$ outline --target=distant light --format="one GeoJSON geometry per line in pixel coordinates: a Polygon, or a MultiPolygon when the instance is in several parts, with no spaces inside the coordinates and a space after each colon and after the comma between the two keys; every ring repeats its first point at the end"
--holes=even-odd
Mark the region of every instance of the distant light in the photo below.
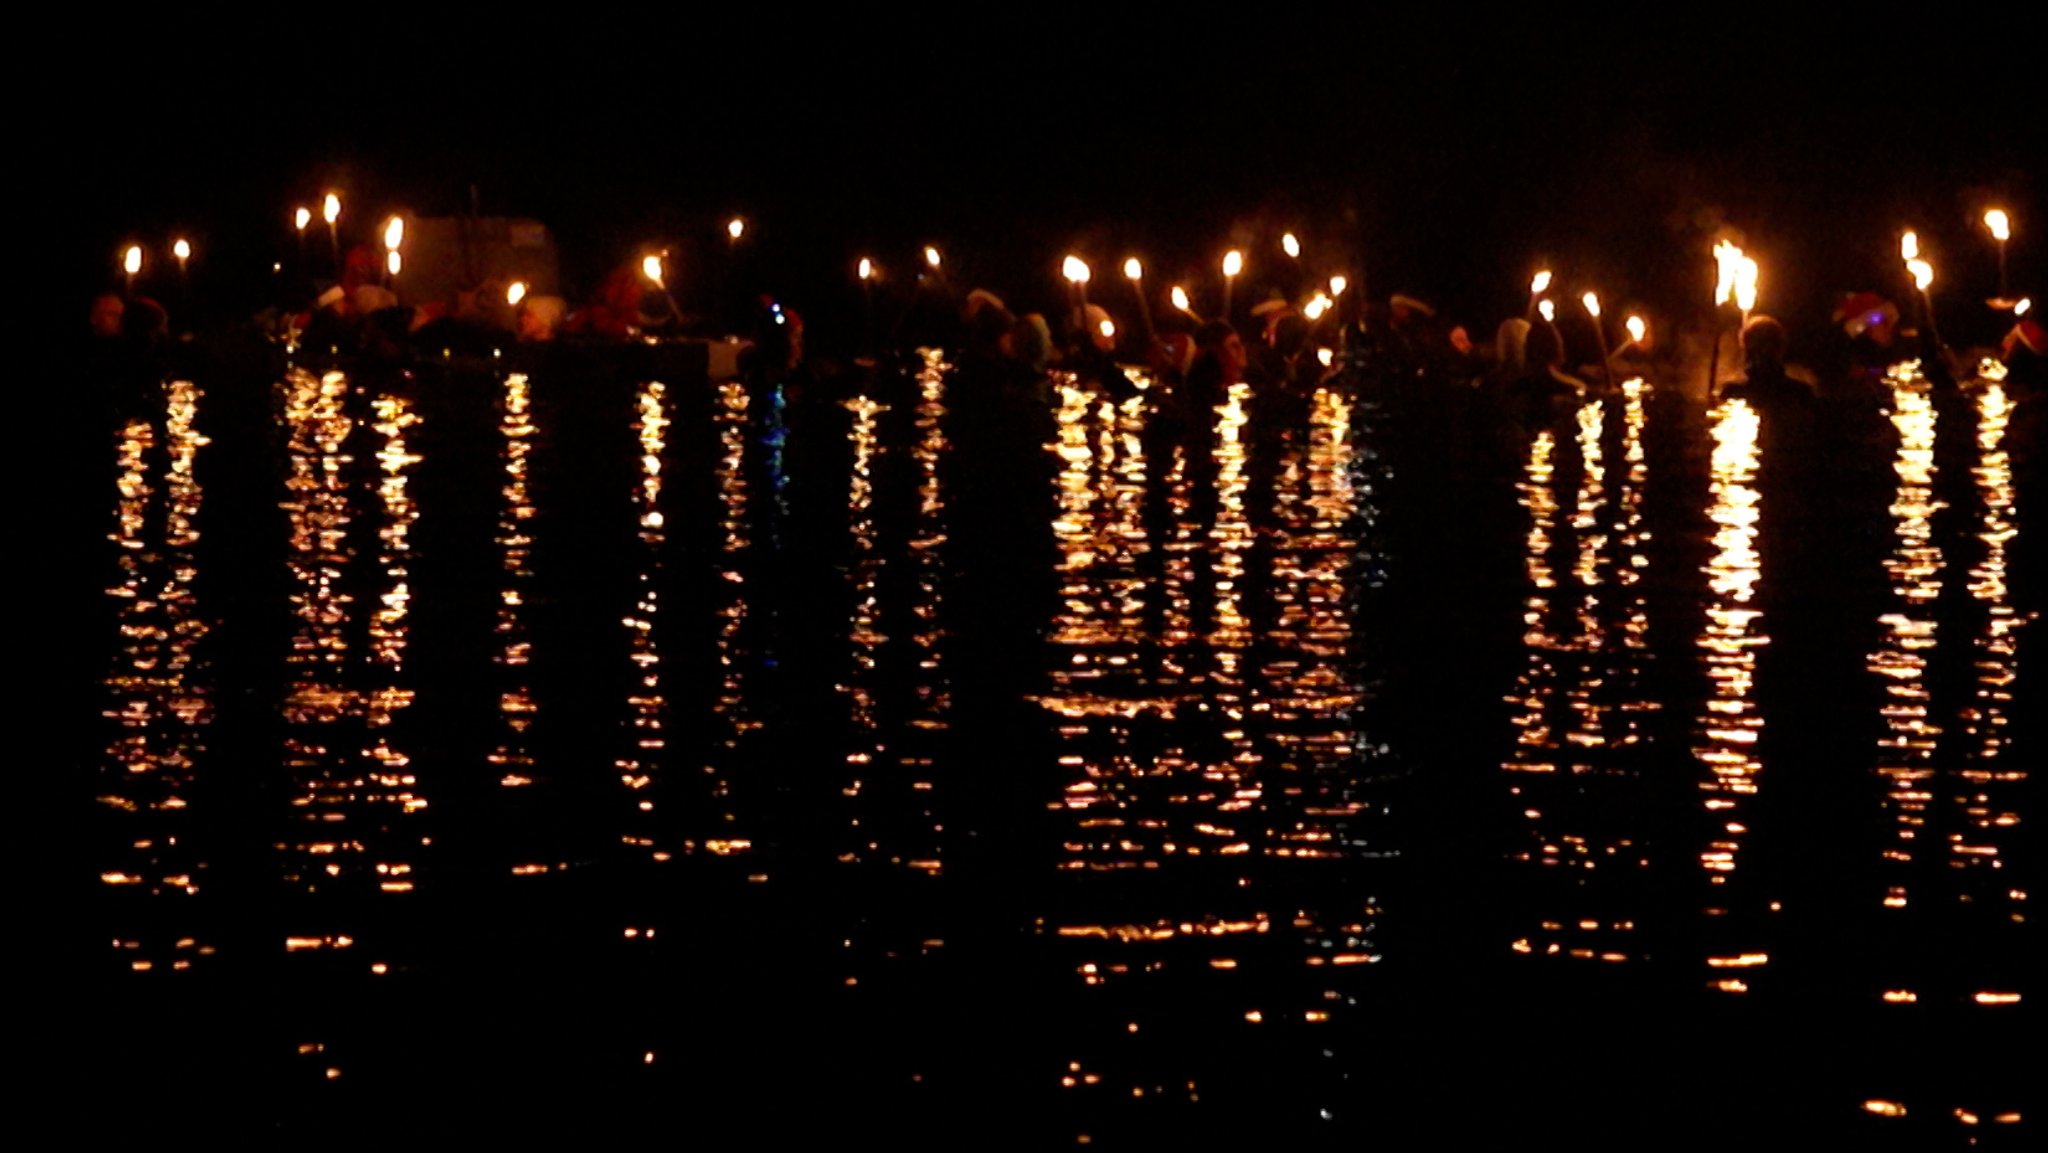
{"type": "Polygon", "coordinates": [[[282,268],[281,262],[273,262],[273,273],[281,272],[282,268]]]}
{"type": "Polygon", "coordinates": [[[1591,316],[1597,319],[1601,316],[1601,305],[1596,293],[1589,291],[1582,296],[1582,303],[1591,316]]]}
{"type": "Polygon", "coordinates": [[[1123,265],[1123,272],[1126,277],[1134,281],[1141,279],[1143,272],[1142,264],[1138,258],[1132,257],[1126,260],[1123,265]]]}
{"type": "Polygon", "coordinates": [[[1283,234],[1281,243],[1284,253],[1291,258],[1299,258],[1301,251],[1301,246],[1296,236],[1290,232],[1283,234]]]}
{"type": "Polygon", "coordinates": [[[658,287],[665,287],[663,278],[664,274],[662,258],[658,255],[647,255],[643,259],[641,268],[644,276],[658,287]]]}
{"type": "Polygon", "coordinates": [[[1933,277],[1933,271],[1930,263],[1922,259],[1907,260],[1907,267],[1913,276],[1918,289],[1925,292],[1931,284],[1933,277]]]}
{"type": "Polygon", "coordinates": [[[940,268],[942,261],[941,254],[936,247],[927,245],[923,250],[926,263],[933,269],[940,268]]]}
{"type": "Polygon", "coordinates": [[[189,259],[192,251],[190,243],[185,239],[181,238],[174,241],[173,250],[174,256],[182,262],[189,259]]]}
{"type": "Polygon", "coordinates": [[[1543,319],[1547,322],[1554,322],[1555,307],[1552,301],[1546,299],[1539,302],[1539,311],[1543,319]]]}
{"type": "Polygon", "coordinates": [[[527,295],[528,287],[524,281],[514,281],[508,287],[506,293],[506,299],[508,306],[517,306],[527,295]]]}
{"type": "Polygon", "coordinates": [[[1184,288],[1180,286],[1174,286],[1170,293],[1171,301],[1176,309],[1186,312],[1192,312],[1190,300],[1184,288]]]}
{"type": "Polygon", "coordinates": [[[2031,309],[2031,298],[2023,298],[2015,305],[2014,312],[2016,317],[2024,317],[2031,309]]]}
{"type": "Polygon", "coordinates": [[[867,281],[874,276],[874,267],[870,259],[863,257],[857,263],[857,275],[860,280],[867,281]]]}
{"type": "Polygon", "coordinates": [[[1227,277],[1235,277],[1241,273],[1243,265],[1243,256],[1241,251],[1233,249],[1226,253],[1222,262],[1222,272],[1227,277]]]}
{"type": "Polygon", "coordinates": [[[1633,315],[1627,318],[1625,325],[1633,341],[1639,342],[1643,341],[1647,333],[1647,325],[1642,317],[1633,315]]]}
{"type": "Polygon", "coordinates": [[[1333,350],[1327,347],[1322,347],[1317,350],[1317,360],[1326,368],[1332,366],[1334,359],[1334,354],[1333,350]]]}
{"type": "Polygon", "coordinates": [[[142,265],[142,248],[138,245],[131,245],[125,250],[123,260],[123,271],[132,276],[140,272],[142,265]]]}
{"type": "Polygon", "coordinates": [[[310,209],[301,205],[294,212],[294,223],[295,229],[302,232],[309,224],[312,216],[310,209]]]}
{"type": "Polygon", "coordinates": [[[1076,284],[1086,284],[1090,279],[1091,273],[1088,265],[1078,257],[1073,255],[1068,255],[1063,260],[1062,271],[1065,278],[1076,284]]]}
{"type": "Polygon", "coordinates": [[[1532,295],[1540,294],[1547,290],[1552,282],[1553,276],[1550,270],[1545,269],[1536,273],[1530,282],[1530,291],[1532,295]]]}
{"type": "Polygon", "coordinates": [[[337,221],[341,211],[341,202],[339,196],[331,192],[325,195],[323,206],[323,218],[327,224],[333,225],[337,221]]]}
{"type": "Polygon", "coordinates": [[[388,220],[384,230],[384,244],[388,251],[396,251],[402,244],[405,228],[403,220],[400,216],[393,216],[388,220]]]}
{"type": "Polygon", "coordinates": [[[1303,315],[1311,321],[1318,320],[1333,306],[1333,300],[1319,291],[1303,308],[1303,315]]]}
{"type": "Polygon", "coordinates": [[[736,241],[743,236],[746,226],[744,220],[739,217],[734,217],[727,223],[726,230],[730,239],[736,241]]]}
{"type": "Polygon", "coordinates": [[[1902,234],[1900,244],[1901,256],[1903,260],[1910,261],[1919,258],[1920,254],[1917,232],[1909,230],[1902,234]]]}
{"type": "Polygon", "coordinates": [[[1341,296],[1348,287],[1348,279],[1342,275],[1335,275],[1330,278],[1329,285],[1330,294],[1333,298],[1341,296]]]}
{"type": "Polygon", "coordinates": [[[1109,339],[1113,339],[1116,334],[1116,328],[1113,322],[1105,317],[1098,325],[1098,329],[1102,337],[1109,339]]]}
{"type": "Polygon", "coordinates": [[[396,276],[400,273],[402,266],[402,256],[398,250],[394,249],[387,252],[387,267],[390,275],[396,276]]]}
{"type": "Polygon", "coordinates": [[[2003,242],[2010,239],[2010,224],[2008,214],[2000,209],[1991,209],[1984,215],[1984,222],[1996,240],[2003,242]]]}

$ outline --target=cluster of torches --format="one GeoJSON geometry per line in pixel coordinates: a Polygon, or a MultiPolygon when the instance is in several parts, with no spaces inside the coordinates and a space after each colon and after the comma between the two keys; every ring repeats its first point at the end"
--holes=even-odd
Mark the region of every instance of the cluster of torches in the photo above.
{"type": "MultiPolygon", "coordinates": [[[[1725,239],[1712,249],[1717,271],[1713,303],[1717,311],[1733,303],[1746,325],[1757,304],[1759,269],[1756,260],[1725,239]]],[[[1916,231],[1901,235],[1900,256],[1920,295],[1929,328],[1940,341],[1929,290],[1935,273],[1921,252],[1916,231]]],[[[1983,222],[1998,246],[1999,296],[1994,305],[2025,315],[2032,301],[2008,302],[2006,252],[2012,226],[2007,212],[1994,208],[1984,213],[1983,222]]],[[[1349,286],[1346,275],[1332,275],[1300,309],[1312,325],[1329,313],[1349,286]]],[[[383,238],[386,284],[396,280],[403,268],[404,218],[394,214],[385,223],[383,238]]],[[[1091,268],[1079,255],[1068,254],[1060,267],[1080,316],[1085,316],[1091,268]]],[[[1144,288],[1145,268],[1137,255],[1123,261],[1122,272],[1131,285],[1148,339],[1157,337],[1144,288]]],[[[1557,307],[1547,295],[1554,281],[1551,270],[1535,272],[1530,284],[1530,310],[1554,324],[1557,307]]],[[[1219,264],[1223,277],[1222,316],[1230,317],[1235,283],[1246,265],[1242,249],[1227,250],[1219,264]]],[[[323,198],[320,216],[325,223],[336,268],[340,263],[339,223],[343,204],[338,194],[330,191],[323,198]]],[[[1579,298],[1599,335],[1603,364],[1610,360],[1599,297],[1590,289],[1579,298]]],[[[144,263],[144,247],[132,243],[122,250],[121,265],[130,294],[144,263]]],[[[659,290],[667,292],[663,254],[644,255],[640,271],[659,290]]],[[[1184,284],[1174,284],[1168,294],[1174,308],[1199,323],[1204,322],[1184,284]]],[[[298,206],[291,217],[302,255],[314,212],[309,206],[298,206]]],[[[1630,314],[1624,323],[1630,339],[1613,352],[1643,344],[1648,330],[1644,318],[1630,314]]],[[[856,261],[855,276],[868,295],[881,268],[865,255],[856,261]]],[[[171,244],[181,280],[186,278],[194,247],[181,236],[171,244]]],[[[1281,249],[1289,260],[1300,261],[1303,246],[1291,230],[1281,236],[1281,249]]],[[[724,227],[730,245],[736,247],[748,230],[745,218],[733,217],[724,227]]],[[[506,304],[516,307],[529,292],[526,283],[517,280],[507,287],[506,304]]],[[[943,266],[939,249],[927,244],[922,250],[923,261],[935,275],[943,266]]],[[[1115,337],[1114,323],[1105,318],[1099,322],[1102,337],[1115,337]]]]}

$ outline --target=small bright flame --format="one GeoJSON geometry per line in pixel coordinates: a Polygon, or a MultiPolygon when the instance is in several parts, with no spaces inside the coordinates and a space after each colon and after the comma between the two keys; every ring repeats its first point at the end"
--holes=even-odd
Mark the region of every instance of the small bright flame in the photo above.
{"type": "Polygon", "coordinates": [[[1291,258],[1299,258],[1301,251],[1301,247],[1297,237],[1290,232],[1283,234],[1281,243],[1284,253],[1291,258]]]}
{"type": "Polygon", "coordinates": [[[1902,260],[1909,261],[1919,258],[1920,254],[1918,239],[1916,231],[1909,230],[1901,235],[1900,248],[1902,260]]]}
{"type": "Polygon", "coordinates": [[[400,273],[402,266],[402,257],[399,251],[393,249],[387,252],[387,267],[391,276],[396,276],[400,273]]]}
{"type": "Polygon", "coordinates": [[[2024,317],[2031,309],[2031,298],[2024,298],[2015,304],[2014,312],[2016,317],[2024,317]]]}
{"type": "Polygon", "coordinates": [[[923,251],[924,257],[928,265],[935,269],[941,266],[941,253],[934,246],[926,246],[923,251]]]}
{"type": "Polygon", "coordinates": [[[1532,279],[1530,285],[1530,291],[1532,295],[1540,294],[1546,291],[1552,282],[1553,276],[1551,270],[1545,269],[1537,272],[1532,279]]]}
{"type": "Polygon", "coordinates": [[[1913,276],[1917,288],[1924,292],[1930,287],[1933,277],[1933,271],[1930,263],[1923,259],[1912,259],[1907,262],[1907,267],[1913,276]]]}
{"type": "Polygon", "coordinates": [[[1330,278],[1329,284],[1330,294],[1333,298],[1341,296],[1348,287],[1348,279],[1342,275],[1335,275],[1330,278]]]}
{"type": "Polygon", "coordinates": [[[662,258],[658,255],[647,255],[643,259],[641,268],[644,276],[658,287],[665,287],[663,279],[664,272],[662,258]]]}
{"type": "Polygon", "coordinates": [[[1235,277],[1241,273],[1243,265],[1243,254],[1238,250],[1233,249],[1226,253],[1222,262],[1222,272],[1227,277],[1235,277]]]}
{"type": "Polygon", "coordinates": [[[1554,322],[1555,307],[1552,301],[1546,299],[1539,302],[1538,308],[1543,319],[1547,322],[1554,322]]]}
{"type": "Polygon", "coordinates": [[[1134,281],[1141,280],[1143,273],[1143,268],[1139,259],[1135,257],[1130,257],[1123,263],[1123,273],[1129,279],[1134,281]]]}
{"type": "Polygon", "coordinates": [[[1642,317],[1633,315],[1627,318],[1625,325],[1633,341],[1640,342],[1644,339],[1647,333],[1647,325],[1642,317]]]}
{"type": "Polygon", "coordinates": [[[514,281],[507,287],[506,298],[508,306],[517,306],[525,297],[528,290],[524,281],[514,281]]]}
{"type": "Polygon", "coordinates": [[[726,230],[730,239],[736,241],[743,236],[746,226],[744,220],[739,217],[734,217],[727,223],[726,230]]]}
{"type": "Polygon", "coordinates": [[[180,238],[175,241],[173,247],[174,256],[181,262],[189,259],[192,250],[190,244],[186,239],[180,238]]]}
{"type": "Polygon", "coordinates": [[[1752,258],[1745,256],[1739,260],[1736,271],[1734,293],[1738,308],[1747,313],[1753,310],[1756,304],[1759,275],[1759,269],[1756,261],[1752,258]]]}
{"type": "Polygon", "coordinates": [[[1182,286],[1174,286],[1171,290],[1170,296],[1174,307],[1182,312],[1192,312],[1189,296],[1182,286]]]}
{"type": "Polygon", "coordinates": [[[301,205],[294,212],[294,225],[295,229],[302,232],[309,224],[312,216],[310,209],[301,205]]]}
{"type": "Polygon", "coordinates": [[[336,223],[341,211],[341,202],[338,195],[330,192],[325,197],[323,203],[323,219],[330,225],[336,223]]]}
{"type": "Polygon", "coordinates": [[[1306,318],[1312,321],[1318,320],[1333,306],[1333,300],[1319,291],[1303,308],[1303,313],[1306,318]]]}
{"type": "Polygon", "coordinates": [[[1986,212],[1984,222],[1996,240],[2004,242],[2010,239],[2010,222],[2007,213],[1999,209],[1993,209],[1986,212]]]}
{"type": "Polygon", "coordinates": [[[1582,303],[1591,316],[1597,319],[1601,316],[1601,305],[1596,293],[1589,291],[1582,296],[1582,303]]]}
{"type": "Polygon", "coordinates": [[[131,245],[125,250],[123,260],[123,269],[127,274],[133,275],[140,272],[142,265],[142,248],[138,245],[131,245]]]}
{"type": "Polygon", "coordinates": [[[1089,281],[1091,273],[1088,265],[1078,257],[1073,255],[1069,255],[1063,259],[1062,270],[1064,277],[1071,282],[1077,284],[1084,284],[1089,281]]]}
{"type": "Polygon", "coordinates": [[[1717,284],[1715,298],[1716,305],[1724,305],[1731,299],[1743,254],[1741,248],[1729,242],[1717,242],[1713,251],[1717,266],[1717,284]]]}
{"type": "Polygon", "coordinates": [[[1098,329],[1102,337],[1109,339],[1113,339],[1116,334],[1116,328],[1113,322],[1105,317],[1098,325],[1098,329]]]}
{"type": "Polygon", "coordinates": [[[857,264],[857,275],[860,280],[865,281],[870,280],[874,273],[874,267],[870,259],[862,257],[857,264]]]}
{"type": "Polygon", "coordinates": [[[403,218],[394,215],[387,222],[384,232],[384,244],[388,251],[396,251],[402,244],[405,228],[403,218]]]}
{"type": "Polygon", "coordinates": [[[1331,366],[1334,361],[1334,354],[1333,350],[1327,347],[1322,347],[1317,350],[1317,357],[1319,362],[1326,368],[1331,366]]]}

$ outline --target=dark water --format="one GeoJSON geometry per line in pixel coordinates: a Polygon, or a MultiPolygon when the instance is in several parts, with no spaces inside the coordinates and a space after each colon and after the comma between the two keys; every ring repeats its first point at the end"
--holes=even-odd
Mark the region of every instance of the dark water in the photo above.
{"type": "Polygon", "coordinates": [[[670,1143],[877,1134],[900,1146],[1216,1145],[1235,1138],[1390,1147],[1666,1147],[1768,1135],[1847,1148],[2020,1147],[2037,1121],[2040,949],[2027,921],[2040,750],[2032,588],[2001,386],[1940,392],[1911,370],[1834,386],[1809,420],[1638,380],[1536,430],[1514,426],[1477,393],[1340,375],[1302,407],[1236,392],[1208,426],[1173,435],[1070,377],[1020,410],[932,357],[835,392],[682,384],[624,364],[219,373],[95,431],[98,601],[72,642],[105,656],[84,763],[96,797],[91,1095],[110,1126],[298,1140],[640,1135],[670,1143]]]}

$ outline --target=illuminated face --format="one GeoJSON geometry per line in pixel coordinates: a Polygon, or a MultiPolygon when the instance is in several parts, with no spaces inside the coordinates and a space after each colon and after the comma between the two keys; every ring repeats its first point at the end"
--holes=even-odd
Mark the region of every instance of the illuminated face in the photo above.
{"type": "Polygon", "coordinates": [[[119,297],[110,293],[101,295],[94,300],[91,312],[91,323],[94,333],[104,337],[112,337],[120,335],[125,305],[119,297]]]}

